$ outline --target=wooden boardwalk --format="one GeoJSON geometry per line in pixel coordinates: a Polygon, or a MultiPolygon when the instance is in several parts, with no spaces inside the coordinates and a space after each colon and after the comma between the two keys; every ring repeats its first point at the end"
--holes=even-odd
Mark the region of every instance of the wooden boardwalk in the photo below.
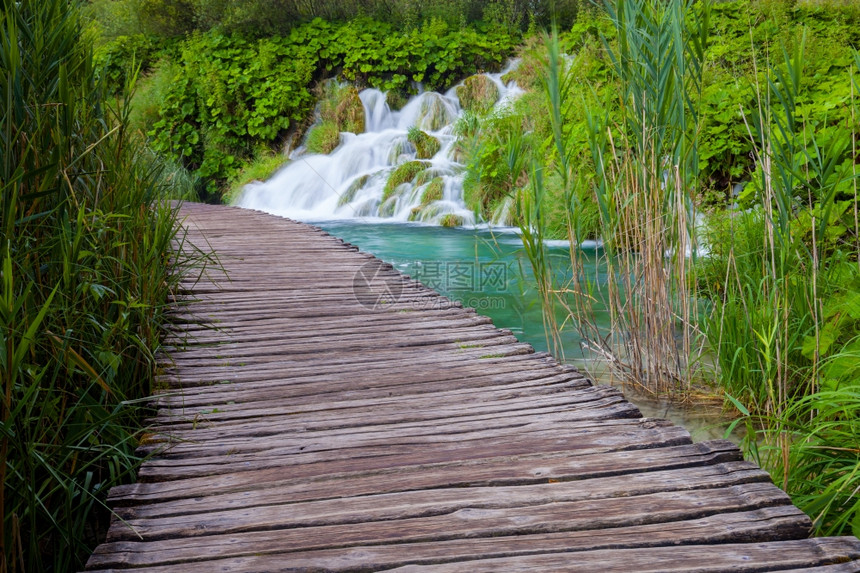
{"type": "Polygon", "coordinates": [[[860,542],[854,537],[808,539],[810,520],[728,441],[692,444],[687,431],[662,420],[646,419],[613,388],[592,385],[583,375],[530,348],[471,310],[460,308],[373,258],[311,226],[236,208],[185,204],[188,238],[199,247],[214,249],[227,272],[186,286],[186,304],[176,308],[175,348],[163,376],[170,390],[159,398],[155,435],[142,448],[156,454],[142,466],[138,483],[114,488],[109,497],[119,516],[87,565],[89,570],[140,569],[148,572],[301,571],[495,572],[516,571],[785,571],[860,572],[860,542]]]}

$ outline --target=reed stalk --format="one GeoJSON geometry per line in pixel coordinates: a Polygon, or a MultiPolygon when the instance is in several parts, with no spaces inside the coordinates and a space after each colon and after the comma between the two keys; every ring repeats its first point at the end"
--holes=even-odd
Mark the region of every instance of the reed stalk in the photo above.
{"type": "Polygon", "coordinates": [[[695,208],[694,196],[697,177],[697,111],[693,102],[700,88],[709,23],[709,6],[680,1],[625,0],[605,3],[605,8],[616,29],[617,43],[604,42],[619,83],[618,120],[605,111],[592,110],[589,125],[591,155],[597,172],[595,192],[600,211],[608,279],[603,287],[611,318],[610,335],[589,341],[611,359],[616,375],[651,392],[670,394],[688,392],[700,369],[694,351],[699,336],[698,317],[690,288],[694,267],[690,261],[696,257],[695,208]]]}

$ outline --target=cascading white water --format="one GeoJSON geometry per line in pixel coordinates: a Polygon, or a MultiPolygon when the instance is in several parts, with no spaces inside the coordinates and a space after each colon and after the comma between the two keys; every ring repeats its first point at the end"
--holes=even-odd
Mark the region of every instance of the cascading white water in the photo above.
{"type": "MultiPolygon", "coordinates": [[[[475,217],[463,202],[464,167],[454,159],[456,139],[453,126],[462,113],[455,87],[446,93],[426,92],[413,97],[400,111],[391,111],[384,93],[374,89],[363,90],[359,95],[364,108],[366,132],[359,134],[341,133],[339,146],[328,155],[307,154],[301,147],[291,157],[292,161],[266,181],[248,184],[237,202],[239,206],[260,210],[302,221],[315,221],[356,218],[400,221],[415,220],[433,224],[475,224],[475,217]],[[397,167],[417,159],[417,150],[408,140],[409,128],[417,128],[436,138],[440,144],[439,151],[418,168],[422,171],[410,180],[385,193],[386,182],[397,167]],[[425,193],[430,185],[437,186],[431,201],[425,193]]],[[[498,107],[506,105],[523,91],[512,82],[506,85],[500,78],[517,64],[513,62],[504,72],[487,75],[499,89],[498,107]]]]}

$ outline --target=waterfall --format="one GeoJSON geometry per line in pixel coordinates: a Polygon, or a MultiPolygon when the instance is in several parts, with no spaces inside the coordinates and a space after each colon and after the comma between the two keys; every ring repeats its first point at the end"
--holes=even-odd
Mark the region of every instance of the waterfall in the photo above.
{"type": "MultiPolygon", "coordinates": [[[[248,184],[237,201],[237,205],[303,221],[318,221],[342,219],[360,219],[421,222],[451,226],[476,224],[475,215],[463,202],[464,166],[455,160],[457,139],[453,128],[463,112],[455,89],[445,93],[425,92],[415,96],[399,111],[391,110],[382,91],[368,88],[359,94],[365,116],[365,133],[340,133],[340,144],[328,155],[311,154],[300,148],[291,155],[291,161],[266,181],[248,184]],[[416,128],[438,141],[438,150],[430,158],[418,159],[419,151],[409,140],[409,131],[416,128]]],[[[500,89],[496,109],[506,105],[523,92],[513,82],[506,84],[500,78],[517,64],[516,60],[503,72],[486,75],[500,89]]]]}

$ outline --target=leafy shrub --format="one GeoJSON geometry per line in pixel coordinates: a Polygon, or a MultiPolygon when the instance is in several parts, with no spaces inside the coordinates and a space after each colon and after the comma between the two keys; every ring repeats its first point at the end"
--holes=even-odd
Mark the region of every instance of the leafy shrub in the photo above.
{"type": "Polygon", "coordinates": [[[147,33],[165,37],[173,37],[182,35],[193,30],[195,26],[194,0],[140,0],[138,7],[138,12],[142,27],[147,33]]]}
{"type": "Polygon", "coordinates": [[[112,92],[117,93],[125,89],[131,73],[138,71],[145,74],[150,68],[157,55],[164,48],[164,43],[156,37],[139,34],[131,36],[120,36],[100,46],[95,53],[94,62],[112,92]]]}
{"type": "Polygon", "coordinates": [[[294,46],[279,40],[262,40],[254,42],[212,34],[194,36],[183,43],[181,71],[168,92],[160,109],[160,118],[150,133],[156,150],[178,161],[207,180],[207,192],[210,199],[219,200],[222,183],[235,175],[243,161],[252,158],[255,149],[274,144],[294,123],[303,121],[312,106],[313,98],[308,88],[314,67],[294,46]]]}
{"type": "Polygon", "coordinates": [[[166,58],[154,65],[150,72],[139,79],[132,97],[130,123],[145,134],[151,131],[160,118],[161,106],[171,89],[175,80],[181,72],[181,68],[166,58]]]}

